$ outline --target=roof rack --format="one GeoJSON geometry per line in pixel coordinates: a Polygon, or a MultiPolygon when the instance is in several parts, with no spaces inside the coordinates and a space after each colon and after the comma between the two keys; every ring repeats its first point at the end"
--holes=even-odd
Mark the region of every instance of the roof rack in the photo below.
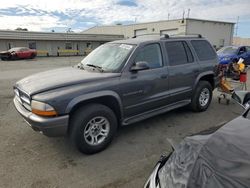
{"type": "Polygon", "coordinates": [[[161,38],[159,39],[163,39],[176,38],[194,38],[192,37],[202,38],[202,35],[200,34],[178,34],[174,35],[162,34],[162,35],[159,33],[148,33],[146,34],[137,35],[136,37],[136,35],[131,38],[135,38],[145,36],[151,36],[149,35],[153,36],[152,35],[156,36],[160,36],[161,38]]]}
{"type": "Polygon", "coordinates": [[[161,38],[162,40],[172,38],[194,38],[192,37],[202,38],[202,35],[200,34],[182,34],[172,35],[164,34],[161,38]]]}
{"type": "Polygon", "coordinates": [[[145,33],[147,34],[135,35],[131,38],[135,38],[143,36],[147,36],[154,35],[155,36],[156,35],[160,36],[160,33],[145,33]]]}

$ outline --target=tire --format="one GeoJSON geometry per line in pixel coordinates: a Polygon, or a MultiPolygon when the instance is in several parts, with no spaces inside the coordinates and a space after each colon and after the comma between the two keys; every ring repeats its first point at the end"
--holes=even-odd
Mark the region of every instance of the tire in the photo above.
{"type": "Polygon", "coordinates": [[[93,154],[101,151],[105,149],[112,141],[117,129],[117,119],[114,113],[111,109],[106,106],[99,104],[89,104],[78,109],[73,115],[70,121],[70,139],[74,146],[81,152],[85,154],[93,154]],[[101,126],[97,123],[102,124],[101,126]]]}
{"type": "Polygon", "coordinates": [[[30,59],[34,59],[36,56],[33,52],[30,57],[30,59]]]}
{"type": "Polygon", "coordinates": [[[192,97],[191,102],[191,109],[196,112],[199,112],[206,111],[209,106],[211,102],[212,96],[212,88],[211,84],[207,81],[200,81],[197,85],[192,97]]]}
{"type": "Polygon", "coordinates": [[[1,57],[2,62],[3,61],[6,61],[8,59],[4,57],[1,57]]]}

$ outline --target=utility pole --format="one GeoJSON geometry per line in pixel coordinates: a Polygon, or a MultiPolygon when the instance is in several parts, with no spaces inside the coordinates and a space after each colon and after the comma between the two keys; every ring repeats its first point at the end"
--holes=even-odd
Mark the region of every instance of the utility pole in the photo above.
{"type": "Polygon", "coordinates": [[[170,18],[170,13],[168,13],[168,21],[170,18]]]}
{"type": "Polygon", "coordinates": [[[238,27],[239,21],[239,17],[238,15],[237,20],[235,28],[235,35],[236,37],[238,33],[238,29],[239,25],[238,27]]]}
{"type": "Polygon", "coordinates": [[[188,10],[187,18],[189,18],[190,14],[190,10],[191,11],[189,7],[188,10]]]}
{"type": "Polygon", "coordinates": [[[183,10],[182,21],[182,23],[184,23],[185,15],[185,10],[183,10]]]}

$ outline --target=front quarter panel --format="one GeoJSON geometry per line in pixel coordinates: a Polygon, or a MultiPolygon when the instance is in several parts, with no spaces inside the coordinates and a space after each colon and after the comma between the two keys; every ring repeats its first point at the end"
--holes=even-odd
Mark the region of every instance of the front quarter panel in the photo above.
{"type": "Polygon", "coordinates": [[[56,89],[41,93],[32,96],[32,99],[39,101],[48,103],[49,104],[55,108],[59,115],[68,114],[73,107],[80,102],[102,96],[112,96],[116,98],[121,105],[121,102],[119,92],[119,83],[120,77],[114,77],[116,78],[111,78],[106,80],[95,82],[81,84],[73,85],[65,87],[61,87],[56,89]]]}

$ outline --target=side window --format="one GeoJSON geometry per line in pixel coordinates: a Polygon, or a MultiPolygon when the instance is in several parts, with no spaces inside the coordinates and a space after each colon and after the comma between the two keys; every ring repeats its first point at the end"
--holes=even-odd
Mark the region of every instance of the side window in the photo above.
{"type": "Polygon", "coordinates": [[[248,52],[250,52],[250,46],[246,46],[247,53],[248,52]]]}
{"type": "Polygon", "coordinates": [[[207,41],[203,40],[192,40],[191,43],[194,48],[196,53],[198,57],[201,61],[207,60],[211,60],[215,58],[216,58],[216,54],[211,46],[207,41]]]}
{"type": "Polygon", "coordinates": [[[193,56],[186,42],[179,41],[175,41],[173,42],[166,42],[166,48],[168,56],[169,61],[169,65],[172,66],[184,64],[186,64],[194,61],[193,56]]]}
{"type": "Polygon", "coordinates": [[[144,48],[140,50],[135,59],[135,62],[144,61],[148,63],[150,68],[157,68],[162,66],[162,58],[160,46],[159,44],[151,44],[144,47],[144,48]]]}
{"type": "Polygon", "coordinates": [[[241,47],[239,50],[239,54],[242,54],[246,52],[246,48],[245,47],[241,47]]]}

